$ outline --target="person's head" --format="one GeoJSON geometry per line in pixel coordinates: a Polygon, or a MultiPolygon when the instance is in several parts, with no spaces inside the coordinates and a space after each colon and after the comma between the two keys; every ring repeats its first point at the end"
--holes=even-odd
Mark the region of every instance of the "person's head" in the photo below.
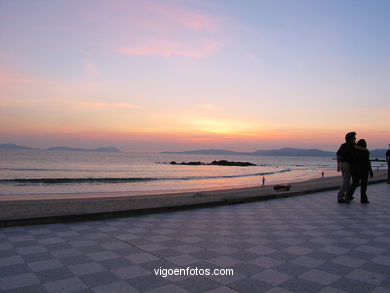
{"type": "Polygon", "coordinates": [[[357,143],[357,145],[365,148],[367,147],[367,144],[365,140],[364,139],[360,139],[357,143]]]}
{"type": "Polygon", "coordinates": [[[346,134],[345,139],[347,142],[350,141],[354,142],[356,139],[356,132],[350,132],[346,134]]]}

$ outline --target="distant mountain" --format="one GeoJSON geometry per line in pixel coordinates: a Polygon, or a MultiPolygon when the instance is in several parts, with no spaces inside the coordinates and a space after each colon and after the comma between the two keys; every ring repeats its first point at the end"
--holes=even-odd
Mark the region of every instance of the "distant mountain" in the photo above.
{"type": "MultiPolygon", "coordinates": [[[[51,147],[46,149],[46,150],[57,151],[72,151],[93,152],[121,152],[120,150],[114,147],[103,147],[92,149],[79,148],[65,147],[51,147]]],[[[9,144],[0,144],[0,149],[6,149],[11,150],[9,149],[20,150],[43,150],[38,148],[33,148],[24,146],[20,146],[12,143],[7,143],[9,144]]]]}
{"type": "Polygon", "coordinates": [[[112,147],[104,147],[92,149],[79,148],[65,147],[61,146],[59,147],[53,147],[47,148],[47,150],[54,151],[71,151],[90,152],[120,152],[120,150],[116,148],[112,147]]]}
{"type": "Polygon", "coordinates": [[[192,151],[174,152],[164,152],[162,153],[185,154],[189,154],[212,155],[251,155],[274,156],[334,156],[336,152],[329,152],[316,149],[309,149],[287,148],[281,148],[283,149],[265,150],[258,150],[254,152],[237,152],[226,150],[212,149],[196,150],[192,151]]]}
{"type": "Polygon", "coordinates": [[[380,158],[385,158],[386,156],[387,149],[375,149],[370,151],[370,157],[371,159],[380,158]]]}
{"type": "Polygon", "coordinates": [[[205,149],[201,150],[186,151],[178,152],[162,152],[160,153],[171,154],[192,154],[211,155],[234,155],[247,154],[249,153],[244,153],[226,150],[216,149],[205,149]]]}
{"type": "Polygon", "coordinates": [[[13,149],[17,150],[15,149],[24,150],[36,150],[36,148],[32,148],[18,145],[11,143],[7,143],[9,144],[0,144],[0,149],[13,149]]]}
{"type": "Polygon", "coordinates": [[[258,150],[253,153],[255,155],[276,156],[312,156],[316,157],[321,156],[334,156],[336,152],[321,151],[323,150],[313,149],[309,149],[289,148],[288,147],[284,148],[271,150],[258,150]]]}

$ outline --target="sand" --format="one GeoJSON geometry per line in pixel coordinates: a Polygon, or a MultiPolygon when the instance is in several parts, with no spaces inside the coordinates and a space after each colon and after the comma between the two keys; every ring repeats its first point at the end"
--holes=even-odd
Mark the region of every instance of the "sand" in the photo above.
{"type": "MultiPolygon", "coordinates": [[[[162,210],[210,205],[246,202],[301,195],[309,193],[339,189],[341,182],[341,175],[298,182],[291,182],[291,189],[287,191],[275,191],[272,186],[260,186],[241,188],[205,191],[158,194],[136,195],[124,192],[106,193],[62,194],[18,195],[0,196],[0,226],[46,222],[55,222],[74,219],[108,216],[115,216],[125,214],[133,214],[141,212],[151,212],[157,210],[162,210]]],[[[387,177],[387,171],[374,171],[374,177],[369,179],[369,184],[385,182],[387,177]]],[[[336,192],[334,198],[336,203],[336,192]]]]}

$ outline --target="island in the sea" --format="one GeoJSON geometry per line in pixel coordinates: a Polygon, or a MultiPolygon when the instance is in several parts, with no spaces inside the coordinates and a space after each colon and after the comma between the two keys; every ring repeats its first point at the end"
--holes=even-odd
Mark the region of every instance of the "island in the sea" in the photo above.
{"type": "Polygon", "coordinates": [[[209,165],[228,166],[239,166],[243,167],[250,166],[255,166],[257,165],[249,162],[239,162],[223,160],[219,160],[217,161],[215,160],[210,163],[206,163],[198,161],[192,162],[185,162],[177,163],[176,161],[172,161],[168,164],[175,165],[209,165]]]}

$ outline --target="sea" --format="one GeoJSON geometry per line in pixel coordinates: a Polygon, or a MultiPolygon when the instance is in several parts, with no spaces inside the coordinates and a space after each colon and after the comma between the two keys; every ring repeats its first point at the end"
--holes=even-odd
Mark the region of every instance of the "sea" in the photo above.
{"type": "Polygon", "coordinates": [[[260,186],[264,176],[266,185],[300,181],[321,177],[323,171],[325,176],[337,176],[335,159],[331,157],[301,157],[237,155],[207,155],[156,153],[124,152],[89,152],[67,151],[33,150],[0,150],[0,196],[8,195],[51,194],[70,193],[74,194],[89,193],[109,193],[124,192],[129,195],[170,193],[260,186]],[[169,162],[197,162],[210,163],[215,160],[225,160],[239,162],[249,162],[257,165],[244,167],[234,166],[202,165],[174,165],[169,162]]]}

